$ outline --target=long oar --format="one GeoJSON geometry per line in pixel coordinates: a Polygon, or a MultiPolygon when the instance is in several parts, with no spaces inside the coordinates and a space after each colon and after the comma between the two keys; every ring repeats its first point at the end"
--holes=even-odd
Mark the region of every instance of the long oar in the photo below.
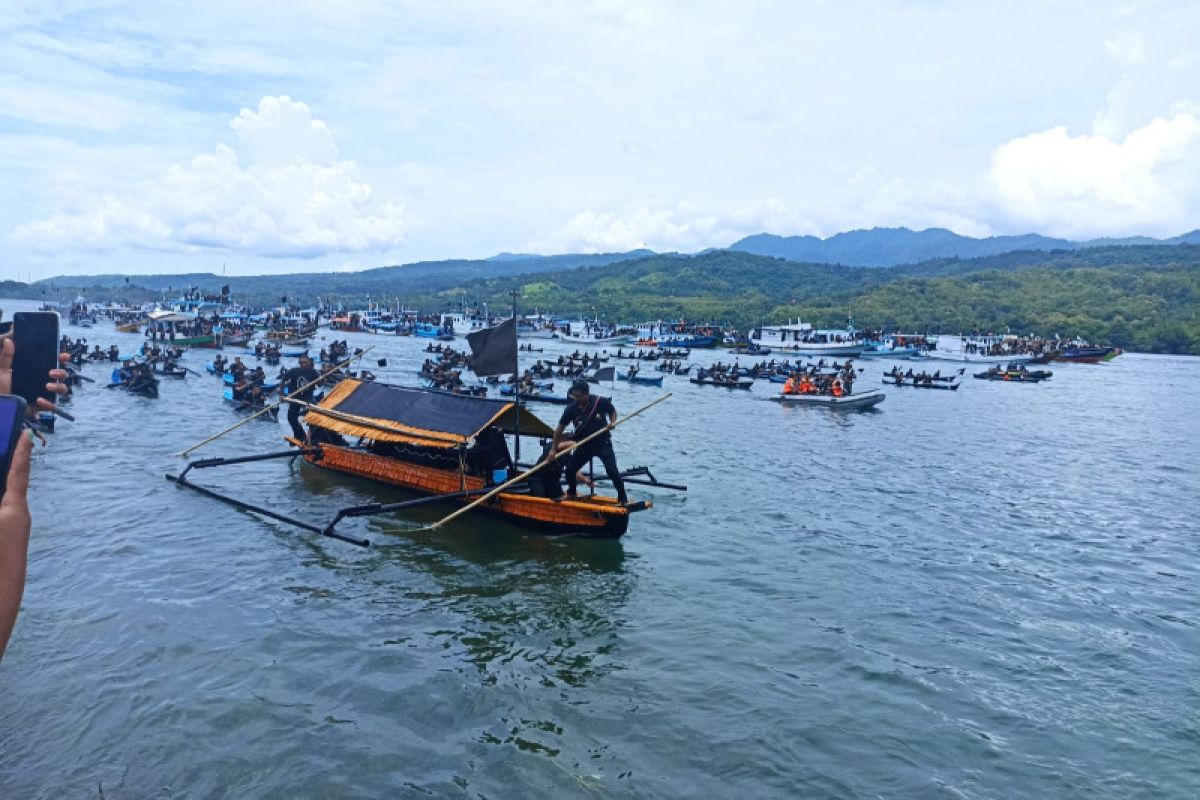
{"type": "Polygon", "coordinates": [[[545,466],[595,438],[614,429],[618,426],[671,397],[673,393],[668,393],[656,400],[604,427],[548,459],[544,459],[527,471],[510,479],[491,491],[433,524],[417,529],[413,532],[431,531],[439,528],[454,519],[486,501],[508,487],[525,479],[545,466]]]}
{"type": "MultiPolygon", "coordinates": [[[[278,408],[285,400],[280,400],[243,419],[234,425],[180,452],[178,456],[185,457],[195,450],[227,434],[273,409],[278,408]]],[[[361,352],[335,365],[316,379],[295,390],[294,394],[298,394],[319,383],[329,375],[373,349],[373,344],[361,352]]]]}

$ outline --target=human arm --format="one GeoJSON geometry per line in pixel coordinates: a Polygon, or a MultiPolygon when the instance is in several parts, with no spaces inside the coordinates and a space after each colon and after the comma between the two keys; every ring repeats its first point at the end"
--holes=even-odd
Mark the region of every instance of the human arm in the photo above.
{"type": "Polygon", "coordinates": [[[18,438],[8,477],[5,496],[0,501],[0,660],[2,658],[15,623],[24,589],[31,519],[27,501],[27,491],[30,469],[31,437],[22,435],[18,438]]]}
{"type": "Polygon", "coordinates": [[[559,446],[564,430],[564,425],[561,423],[555,428],[549,452],[551,460],[557,455],[559,446]]]}

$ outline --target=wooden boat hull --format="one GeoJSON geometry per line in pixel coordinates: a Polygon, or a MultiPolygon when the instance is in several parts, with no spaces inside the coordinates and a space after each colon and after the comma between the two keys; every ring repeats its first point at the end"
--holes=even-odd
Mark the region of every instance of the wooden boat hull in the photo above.
{"type": "Polygon", "coordinates": [[[720,387],[732,389],[740,389],[747,390],[751,388],[753,380],[740,379],[735,381],[714,381],[707,379],[695,378],[691,378],[690,383],[697,385],[703,385],[720,387]]]}
{"type": "Polygon", "coordinates": [[[142,324],[139,321],[134,323],[129,323],[118,325],[114,328],[117,332],[128,333],[139,333],[142,324]]]}
{"type": "Polygon", "coordinates": [[[619,372],[617,375],[617,379],[635,384],[657,386],[662,386],[663,382],[663,376],[650,377],[635,375],[631,376],[627,373],[619,372]]]}
{"type": "Polygon", "coordinates": [[[943,380],[934,380],[928,383],[922,382],[917,382],[913,379],[905,377],[902,381],[898,381],[894,376],[884,375],[882,382],[886,384],[919,389],[929,389],[957,391],[962,382],[957,379],[951,381],[943,380]]]}
{"type": "Polygon", "coordinates": [[[837,410],[850,410],[871,408],[882,402],[886,397],[885,393],[878,390],[864,392],[837,397],[830,395],[816,395],[792,394],[775,396],[772,399],[785,405],[797,405],[821,407],[837,410]]]}
{"type": "MultiPolygon", "coordinates": [[[[630,511],[611,498],[598,496],[556,502],[546,498],[517,493],[502,492],[474,509],[534,532],[550,535],[569,535],[591,538],[618,539],[627,531],[630,511]]],[[[320,454],[308,454],[303,457],[308,464],[330,470],[356,476],[427,495],[444,494],[485,488],[483,478],[402,462],[395,459],[338,446],[322,445],[320,454]]],[[[466,505],[471,499],[447,499],[447,503],[466,505]]]]}

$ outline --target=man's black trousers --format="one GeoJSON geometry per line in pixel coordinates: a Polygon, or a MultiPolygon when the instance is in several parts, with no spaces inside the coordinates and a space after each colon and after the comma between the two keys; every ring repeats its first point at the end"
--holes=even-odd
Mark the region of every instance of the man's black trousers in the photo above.
{"type": "Polygon", "coordinates": [[[628,502],[623,480],[621,479],[614,452],[612,448],[611,439],[605,437],[601,440],[594,440],[572,451],[565,468],[568,492],[572,494],[576,492],[577,473],[591,462],[592,458],[599,458],[603,464],[607,477],[612,483],[617,493],[618,501],[622,503],[628,502]]]}

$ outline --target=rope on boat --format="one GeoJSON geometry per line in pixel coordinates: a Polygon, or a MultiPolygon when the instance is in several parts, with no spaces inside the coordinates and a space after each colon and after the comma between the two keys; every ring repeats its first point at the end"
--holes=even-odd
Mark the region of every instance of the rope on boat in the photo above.
{"type": "Polygon", "coordinates": [[[668,393],[650,403],[606,426],[553,456],[541,461],[530,469],[512,478],[475,500],[434,523],[414,530],[413,532],[422,532],[435,530],[477,506],[485,502],[503,490],[525,479],[542,468],[596,438],[614,429],[625,422],[630,420],[671,397],[673,393],[668,393]]]}
{"type": "MultiPolygon", "coordinates": [[[[211,442],[227,434],[273,409],[280,407],[286,401],[282,399],[245,418],[226,429],[178,453],[179,457],[187,457],[190,453],[211,442]]],[[[366,348],[335,365],[312,381],[297,389],[293,394],[297,394],[318,384],[331,374],[361,357],[374,348],[376,345],[371,345],[366,348]]]]}

